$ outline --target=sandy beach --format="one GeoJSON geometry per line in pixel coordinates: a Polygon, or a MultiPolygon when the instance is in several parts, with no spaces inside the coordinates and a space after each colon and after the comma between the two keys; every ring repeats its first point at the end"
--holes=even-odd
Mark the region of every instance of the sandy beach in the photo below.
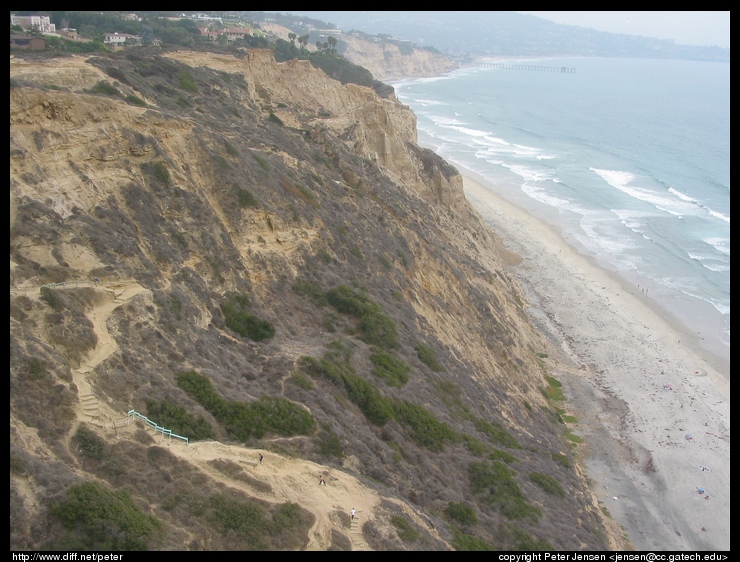
{"type": "Polygon", "coordinates": [[[728,551],[730,547],[730,454],[729,362],[703,348],[696,334],[685,328],[638,289],[613,272],[603,269],[567,244],[556,229],[502,198],[471,173],[463,171],[465,195],[506,247],[523,259],[510,269],[524,287],[528,299],[529,313],[553,345],[553,354],[546,360],[554,376],[562,382],[569,412],[579,420],[568,428],[585,441],[579,445],[595,493],[604,508],[625,530],[637,550],[728,551]]]}

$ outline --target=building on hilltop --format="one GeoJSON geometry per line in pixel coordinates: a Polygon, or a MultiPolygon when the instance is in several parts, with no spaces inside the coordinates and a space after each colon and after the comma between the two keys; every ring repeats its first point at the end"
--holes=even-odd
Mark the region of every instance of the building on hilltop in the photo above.
{"type": "Polygon", "coordinates": [[[105,34],[103,37],[103,43],[108,46],[114,49],[140,45],[140,38],[138,35],[134,35],[123,33],[114,32],[114,33],[105,34]]]}
{"type": "Polygon", "coordinates": [[[55,24],[51,23],[49,16],[39,16],[35,15],[29,16],[17,16],[11,13],[10,20],[10,25],[18,25],[25,30],[28,30],[34,28],[41,33],[56,33],[55,24]]]}

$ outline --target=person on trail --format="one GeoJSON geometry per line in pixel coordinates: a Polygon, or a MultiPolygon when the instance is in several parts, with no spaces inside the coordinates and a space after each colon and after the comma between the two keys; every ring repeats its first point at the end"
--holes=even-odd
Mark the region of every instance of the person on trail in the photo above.
{"type": "Polygon", "coordinates": [[[321,476],[320,479],[319,483],[320,485],[324,485],[325,486],[326,484],[323,476],[321,476]]]}
{"type": "Polygon", "coordinates": [[[264,458],[262,454],[260,452],[259,457],[259,462],[261,465],[263,461],[263,457],[264,458]]]}
{"type": "Polygon", "coordinates": [[[351,519],[353,520],[355,517],[356,512],[354,508],[352,508],[351,513],[351,519]]]}

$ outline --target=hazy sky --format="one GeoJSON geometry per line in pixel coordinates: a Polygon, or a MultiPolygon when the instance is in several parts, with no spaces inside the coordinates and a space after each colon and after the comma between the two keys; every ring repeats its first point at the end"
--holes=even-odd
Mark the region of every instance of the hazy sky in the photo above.
{"type": "Polygon", "coordinates": [[[730,11],[531,11],[522,12],[563,24],[592,28],[601,31],[675,40],[676,44],[691,45],[713,45],[730,48],[730,11]]]}

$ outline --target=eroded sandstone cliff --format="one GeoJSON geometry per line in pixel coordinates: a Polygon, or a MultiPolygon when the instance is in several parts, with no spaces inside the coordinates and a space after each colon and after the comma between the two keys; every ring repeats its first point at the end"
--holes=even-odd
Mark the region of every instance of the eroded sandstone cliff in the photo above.
{"type": "Polygon", "coordinates": [[[301,60],[277,64],[269,50],[255,50],[238,57],[185,51],[161,53],[142,50],[114,57],[11,57],[10,140],[11,262],[11,549],[63,548],[276,549],[331,549],[608,548],[611,544],[598,508],[566,440],[547,377],[547,342],[534,330],[524,311],[522,293],[506,272],[495,235],[488,231],[465,199],[459,173],[436,155],[417,146],[414,113],[394,99],[380,99],[370,88],[339,84],[301,60]],[[85,517],[83,498],[93,493],[139,515],[141,541],[120,521],[95,522],[116,529],[115,538],[98,536],[85,517]],[[267,517],[261,533],[231,524],[237,512],[267,517]],[[162,427],[193,438],[189,445],[166,439],[162,427]],[[131,410],[156,418],[160,431],[136,421],[131,410]],[[314,486],[320,473],[333,485],[319,496],[314,486]],[[353,503],[363,512],[359,523],[345,516],[353,503]],[[271,465],[254,462],[258,451],[267,452],[271,465]]]}

